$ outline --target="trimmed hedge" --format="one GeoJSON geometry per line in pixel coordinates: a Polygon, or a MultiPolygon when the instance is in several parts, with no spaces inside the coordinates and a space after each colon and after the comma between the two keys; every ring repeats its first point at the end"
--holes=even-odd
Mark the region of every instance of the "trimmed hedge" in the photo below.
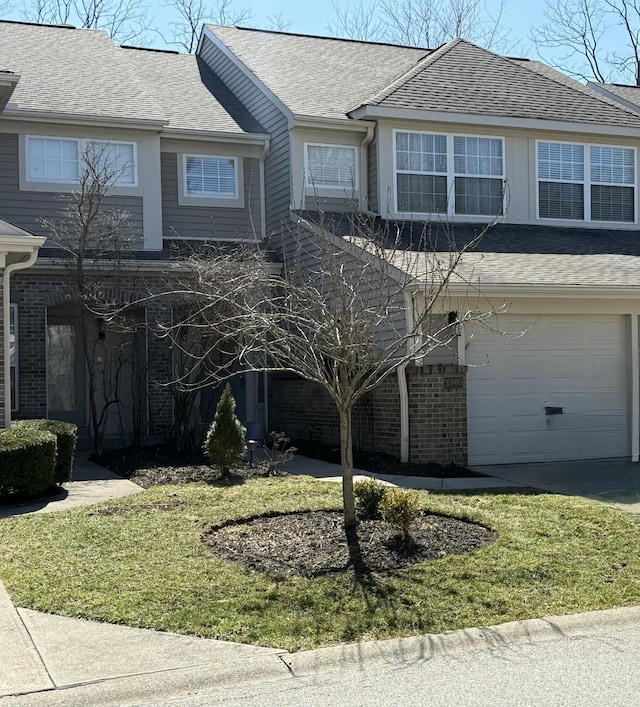
{"type": "Polygon", "coordinates": [[[27,426],[15,427],[0,431],[0,499],[27,498],[41,495],[55,484],[56,446],[56,436],[51,432],[27,426]]]}
{"type": "Polygon", "coordinates": [[[55,470],[54,480],[57,485],[71,480],[75,453],[77,442],[77,426],[72,423],[55,420],[41,419],[30,419],[13,422],[13,427],[25,427],[42,430],[52,433],[57,437],[57,456],[55,470]]]}

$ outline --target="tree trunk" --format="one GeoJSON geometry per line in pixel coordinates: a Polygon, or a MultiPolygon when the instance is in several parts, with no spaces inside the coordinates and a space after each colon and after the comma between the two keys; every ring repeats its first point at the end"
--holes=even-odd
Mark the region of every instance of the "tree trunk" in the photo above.
{"type": "Polygon", "coordinates": [[[341,456],[344,521],[345,527],[352,527],[356,525],[355,503],[354,499],[353,482],[353,455],[352,440],[351,417],[351,407],[345,409],[340,408],[339,412],[340,420],[340,438],[341,456]]]}

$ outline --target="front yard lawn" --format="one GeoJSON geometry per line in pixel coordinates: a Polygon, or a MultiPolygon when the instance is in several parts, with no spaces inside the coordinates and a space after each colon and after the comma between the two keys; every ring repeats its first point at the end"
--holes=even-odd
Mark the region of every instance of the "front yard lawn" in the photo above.
{"type": "Polygon", "coordinates": [[[357,575],[352,571],[309,577],[261,574],[213,557],[201,537],[214,524],[267,513],[340,508],[340,485],[299,477],[252,479],[236,485],[187,484],[152,488],[138,495],[82,509],[0,520],[0,575],[16,605],[37,610],[175,632],[298,650],[339,642],[421,634],[541,616],[640,604],[640,518],[585,500],[521,491],[421,494],[424,509],[481,522],[499,533],[496,542],[465,555],[453,555],[385,573],[357,575]]]}

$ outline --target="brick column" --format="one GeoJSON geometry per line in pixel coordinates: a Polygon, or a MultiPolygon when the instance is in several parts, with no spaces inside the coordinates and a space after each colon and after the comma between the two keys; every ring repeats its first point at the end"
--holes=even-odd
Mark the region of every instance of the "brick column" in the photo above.
{"type": "Polygon", "coordinates": [[[172,374],[172,355],[169,339],[157,337],[158,324],[171,322],[171,312],[168,305],[158,300],[147,303],[146,310],[147,325],[148,423],[149,442],[161,443],[172,436],[174,418],[174,410],[171,392],[161,385],[170,381],[172,374]]]}

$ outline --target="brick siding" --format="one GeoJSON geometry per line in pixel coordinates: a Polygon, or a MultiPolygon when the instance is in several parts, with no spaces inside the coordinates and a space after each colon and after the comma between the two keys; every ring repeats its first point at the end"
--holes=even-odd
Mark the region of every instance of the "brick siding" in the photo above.
{"type": "MultiPolygon", "coordinates": [[[[408,367],[406,371],[409,406],[409,461],[467,464],[466,367],[454,365],[429,365],[420,367],[408,367]]],[[[269,430],[283,431],[292,438],[328,445],[339,445],[338,416],[332,399],[320,386],[289,376],[273,375],[269,385],[269,430]]],[[[385,452],[400,457],[400,396],[397,376],[393,373],[354,407],[352,418],[354,449],[385,452]]]]}

